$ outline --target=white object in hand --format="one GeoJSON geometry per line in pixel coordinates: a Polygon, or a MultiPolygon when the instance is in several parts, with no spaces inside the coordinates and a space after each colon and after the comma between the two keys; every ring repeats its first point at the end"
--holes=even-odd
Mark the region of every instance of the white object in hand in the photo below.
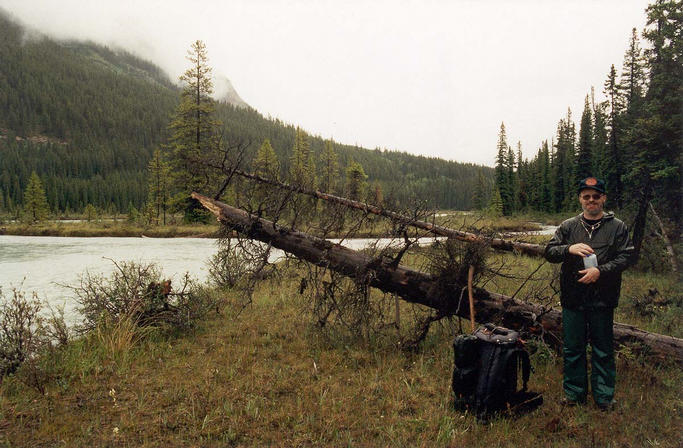
{"type": "Polygon", "coordinates": [[[595,254],[591,254],[583,258],[584,268],[587,269],[592,267],[596,267],[598,266],[597,257],[595,254]]]}

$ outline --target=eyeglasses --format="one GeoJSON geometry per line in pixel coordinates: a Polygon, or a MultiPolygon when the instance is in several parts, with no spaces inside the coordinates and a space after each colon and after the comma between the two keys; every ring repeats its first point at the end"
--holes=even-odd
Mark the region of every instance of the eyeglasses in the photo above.
{"type": "Polygon", "coordinates": [[[597,200],[601,198],[602,196],[602,194],[598,193],[594,194],[586,194],[581,196],[582,199],[586,201],[592,198],[593,200],[597,200]]]}

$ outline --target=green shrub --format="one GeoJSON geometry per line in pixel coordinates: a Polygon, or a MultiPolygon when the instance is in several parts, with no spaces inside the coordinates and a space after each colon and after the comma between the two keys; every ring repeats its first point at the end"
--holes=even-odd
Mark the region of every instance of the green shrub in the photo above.
{"type": "Polygon", "coordinates": [[[112,324],[124,321],[129,321],[140,327],[150,326],[163,327],[170,329],[185,329],[193,326],[209,311],[218,307],[218,298],[208,294],[186,274],[182,279],[178,288],[172,288],[171,280],[164,280],[157,265],[152,263],[122,262],[113,262],[116,269],[109,277],[87,273],[81,276],[79,285],[69,287],[74,291],[83,320],[80,330],[86,332],[96,330],[104,320],[112,324]]]}
{"type": "Polygon", "coordinates": [[[47,340],[47,335],[44,320],[40,314],[42,306],[35,293],[28,299],[20,289],[13,288],[10,297],[7,299],[0,288],[0,377],[13,373],[17,370],[22,363],[36,356],[47,340]]]}

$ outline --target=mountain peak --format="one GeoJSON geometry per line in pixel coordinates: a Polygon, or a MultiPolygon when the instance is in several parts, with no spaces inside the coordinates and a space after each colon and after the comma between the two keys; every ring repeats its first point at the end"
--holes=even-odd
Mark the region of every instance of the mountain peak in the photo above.
{"type": "Polygon", "coordinates": [[[219,102],[224,102],[240,108],[249,108],[249,105],[242,99],[234,88],[230,80],[225,76],[221,75],[216,77],[214,83],[214,97],[219,102]]]}

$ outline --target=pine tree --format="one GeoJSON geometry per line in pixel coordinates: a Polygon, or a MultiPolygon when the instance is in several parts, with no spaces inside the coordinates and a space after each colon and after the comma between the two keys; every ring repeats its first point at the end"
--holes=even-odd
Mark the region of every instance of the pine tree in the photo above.
{"type": "Polygon", "coordinates": [[[594,94],[594,89],[591,89],[591,98],[594,121],[593,127],[592,156],[592,175],[602,179],[606,179],[606,174],[609,169],[607,119],[606,107],[608,102],[595,103],[594,94]]]}
{"type": "MultiPolygon", "coordinates": [[[[259,176],[277,181],[280,181],[280,166],[279,161],[271,144],[269,139],[266,139],[259,148],[255,159],[253,163],[253,169],[255,174],[259,176]]],[[[274,205],[273,198],[273,191],[271,186],[259,183],[255,187],[253,197],[253,201],[259,209],[268,213],[273,211],[269,205],[274,205]]]]}
{"type": "Polygon", "coordinates": [[[280,165],[274,150],[268,138],[262,144],[257,153],[254,163],[254,172],[259,176],[274,180],[279,180],[280,176],[280,165]]]}
{"type": "Polygon", "coordinates": [[[637,115],[642,102],[646,79],[645,74],[645,63],[639,41],[637,30],[633,27],[629,46],[624,56],[623,68],[619,87],[625,100],[626,113],[632,115],[637,115]]]}
{"type": "Polygon", "coordinates": [[[607,190],[609,193],[610,200],[618,208],[622,208],[623,189],[621,177],[624,171],[623,166],[622,129],[623,127],[620,115],[622,110],[622,98],[616,78],[616,71],[614,65],[612,65],[607,79],[604,85],[604,92],[607,97],[608,105],[608,117],[607,121],[608,131],[608,137],[605,161],[605,170],[603,174],[605,178],[607,190]]]}
{"type": "Polygon", "coordinates": [[[540,162],[540,173],[542,177],[541,186],[541,192],[539,193],[541,210],[548,212],[552,212],[552,200],[553,196],[552,183],[552,170],[550,160],[550,152],[548,142],[547,140],[542,143],[540,162]]]}
{"type": "Polygon", "coordinates": [[[295,134],[295,140],[290,161],[290,169],[289,176],[292,184],[307,189],[315,189],[316,181],[312,155],[309,140],[307,134],[297,126],[295,134]]]}
{"type": "Polygon", "coordinates": [[[488,210],[488,214],[495,218],[503,216],[503,203],[501,195],[499,190],[497,186],[494,186],[491,196],[491,200],[489,204],[488,210]]]}
{"type": "Polygon", "coordinates": [[[367,177],[361,164],[352,160],[346,170],[347,186],[347,194],[349,199],[360,201],[364,199],[366,187],[366,181],[367,177]]]}
{"type": "Polygon", "coordinates": [[[472,199],[473,208],[476,210],[483,210],[488,203],[486,199],[486,183],[483,174],[480,170],[477,175],[477,180],[474,186],[473,194],[472,199]]]}
{"type": "Polygon", "coordinates": [[[575,127],[571,117],[571,110],[568,110],[566,119],[561,119],[558,125],[557,138],[552,162],[553,170],[553,206],[555,212],[570,210],[574,209],[576,205],[576,198],[575,200],[577,181],[575,163],[575,142],[576,138],[575,127]]]}
{"type": "Polygon", "coordinates": [[[381,207],[383,206],[384,198],[381,186],[378,182],[374,182],[374,194],[373,201],[372,203],[377,206],[381,207]]]}
{"type": "Polygon", "coordinates": [[[189,192],[194,191],[203,191],[216,183],[215,172],[208,166],[208,162],[215,156],[219,149],[218,129],[222,125],[215,118],[215,103],[211,96],[213,89],[211,74],[212,70],[208,63],[207,49],[204,43],[199,40],[192,44],[187,56],[192,65],[180,78],[184,85],[180,101],[169,127],[171,135],[169,143],[172,154],[173,172],[177,188],[186,194],[188,200],[185,212],[187,221],[199,221],[206,220],[208,215],[197,201],[189,199],[189,192]]]}
{"type": "Polygon", "coordinates": [[[527,208],[529,204],[530,184],[529,174],[527,171],[528,166],[527,165],[522,157],[521,142],[518,142],[516,160],[516,166],[515,189],[517,198],[516,202],[518,210],[523,210],[527,208]]]}
{"type": "Polygon", "coordinates": [[[506,216],[512,212],[512,186],[510,180],[508,152],[510,148],[507,143],[506,131],[505,128],[504,123],[501,123],[497,145],[497,153],[495,171],[495,183],[502,201],[503,207],[503,212],[506,216]]]}
{"type": "Polygon", "coordinates": [[[321,167],[320,189],[324,192],[335,193],[335,183],[339,175],[338,158],[334,148],[334,142],[331,140],[326,140],[324,146],[320,162],[321,167]]]}
{"type": "Polygon", "coordinates": [[[95,207],[92,204],[88,203],[85,208],[84,211],[83,215],[88,223],[89,222],[90,222],[97,218],[97,211],[95,207]]]}
{"type": "Polygon", "coordinates": [[[169,185],[169,175],[170,169],[160,150],[156,149],[148,165],[148,169],[147,173],[148,179],[148,193],[147,206],[148,214],[151,222],[157,225],[161,223],[166,226],[166,214],[170,196],[169,185]]]}
{"type": "Polygon", "coordinates": [[[646,217],[650,200],[656,198],[676,225],[675,234],[680,234],[681,183],[680,172],[680,159],[682,151],[683,133],[683,52],[683,18],[680,1],[658,0],[647,8],[647,27],[643,35],[652,44],[646,53],[649,72],[649,87],[644,99],[641,116],[637,118],[630,133],[628,142],[633,154],[627,176],[629,188],[639,208],[633,226],[634,257],[638,257],[645,234],[646,217]]]}
{"type": "Polygon", "coordinates": [[[31,223],[37,223],[47,219],[49,212],[46,196],[40,179],[34,170],[31,175],[26,189],[24,193],[24,216],[27,221],[31,223]]]}
{"type": "Polygon", "coordinates": [[[507,181],[509,189],[509,202],[507,205],[507,212],[508,216],[518,210],[518,189],[517,174],[515,171],[515,155],[511,146],[508,146],[506,161],[507,181]]]}
{"type": "Polygon", "coordinates": [[[592,109],[590,104],[588,95],[586,95],[584,109],[581,120],[580,125],[578,148],[577,161],[576,165],[577,171],[577,178],[582,179],[593,175],[593,159],[592,155],[593,131],[593,124],[592,109]]]}

